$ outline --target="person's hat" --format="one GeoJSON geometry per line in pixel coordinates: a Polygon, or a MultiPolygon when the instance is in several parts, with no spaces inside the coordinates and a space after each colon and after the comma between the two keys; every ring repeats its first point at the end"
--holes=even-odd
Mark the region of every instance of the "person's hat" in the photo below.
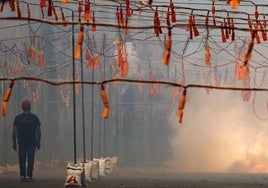
{"type": "Polygon", "coordinates": [[[29,101],[27,100],[25,100],[23,101],[21,106],[23,111],[29,111],[31,107],[31,105],[29,101]]]}

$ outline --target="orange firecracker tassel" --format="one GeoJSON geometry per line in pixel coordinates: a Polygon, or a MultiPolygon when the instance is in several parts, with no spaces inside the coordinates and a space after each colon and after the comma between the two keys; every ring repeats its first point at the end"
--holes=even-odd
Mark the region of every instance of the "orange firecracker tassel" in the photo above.
{"type": "Polygon", "coordinates": [[[68,0],[61,0],[62,3],[68,3],[68,0]]]}
{"type": "Polygon", "coordinates": [[[79,33],[76,47],[75,51],[74,58],[77,59],[79,58],[81,54],[81,50],[83,42],[84,34],[84,30],[83,26],[80,27],[80,31],[79,33]]]}
{"type": "Polygon", "coordinates": [[[165,50],[163,60],[163,64],[165,65],[169,65],[170,59],[170,51],[169,50],[165,50]]]}
{"type": "Polygon", "coordinates": [[[4,117],[7,113],[7,104],[10,98],[12,91],[14,83],[14,80],[12,80],[9,85],[9,87],[5,93],[2,104],[2,114],[4,117]]]}
{"type": "Polygon", "coordinates": [[[211,56],[210,49],[207,43],[207,46],[205,50],[205,61],[206,65],[210,67],[211,65],[211,56]]]}
{"type": "MultiPolygon", "coordinates": [[[[246,54],[245,55],[243,61],[243,66],[247,66],[248,62],[249,61],[251,57],[251,53],[253,49],[254,45],[254,38],[251,38],[253,39],[249,42],[246,54]]],[[[256,33],[255,31],[254,33],[256,33]]]]}
{"type": "Polygon", "coordinates": [[[231,0],[230,3],[231,8],[236,9],[238,7],[239,1],[240,0],[231,0]]]}
{"type": "Polygon", "coordinates": [[[169,30],[169,34],[166,40],[166,44],[163,60],[163,64],[165,65],[169,65],[170,59],[171,49],[172,45],[171,30],[170,28],[169,30]]]}
{"type": "Polygon", "coordinates": [[[101,95],[104,106],[104,108],[102,116],[105,120],[108,116],[109,114],[109,109],[108,98],[107,94],[105,90],[104,84],[101,84],[101,95]]]}
{"type": "Polygon", "coordinates": [[[195,20],[193,15],[192,18],[192,24],[194,35],[195,37],[199,35],[199,32],[195,24],[195,20]]]}
{"type": "Polygon", "coordinates": [[[186,100],[186,96],[187,92],[186,88],[184,88],[180,101],[178,109],[178,119],[179,123],[182,123],[183,113],[186,100]]]}

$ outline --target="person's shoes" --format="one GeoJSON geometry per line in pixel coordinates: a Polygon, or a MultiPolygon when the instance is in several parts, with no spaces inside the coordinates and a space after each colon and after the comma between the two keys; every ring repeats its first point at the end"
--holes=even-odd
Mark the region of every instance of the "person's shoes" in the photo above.
{"type": "Polygon", "coordinates": [[[21,176],[20,181],[22,182],[26,181],[26,178],[23,176],[21,176]]]}
{"type": "Polygon", "coordinates": [[[33,180],[32,177],[27,176],[25,180],[27,182],[31,182],[33,180]]]}

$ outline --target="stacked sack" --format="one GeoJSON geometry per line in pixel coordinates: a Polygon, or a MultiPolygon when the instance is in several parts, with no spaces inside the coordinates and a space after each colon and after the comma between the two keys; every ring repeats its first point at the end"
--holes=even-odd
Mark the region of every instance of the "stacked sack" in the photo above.
{"type": "Polygon", "coordinates": [[[86,187],[88,183],[92,183],[93,180],[97,180],[101,177],[104,177],[111,174],[111,173],[116,167],[118,161],[118,157],[108,157],[104,158],[102,157],[98,159],[94,158],[92,162],[92,160],[88,160],[84,163],[75,164],[69,163],[67,163],[67,174],[66,181],[64,185],[66,187],[86,187]]]}

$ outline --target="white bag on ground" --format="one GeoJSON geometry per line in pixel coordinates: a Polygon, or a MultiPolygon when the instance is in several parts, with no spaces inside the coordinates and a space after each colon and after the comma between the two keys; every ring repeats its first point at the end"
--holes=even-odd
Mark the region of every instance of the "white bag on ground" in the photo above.
{"type": "Polygon", "coordinates": [[[105,164],[105,159],[101,157],[100,159],[94,159],[99,161],[99,176],[102,177],[106,176],[105,169],[106,169],[105,164]]]}
{"type": "Polygon", "coordinates": [[[92,171],[92,177],[91,175],[92,180],[95,179],[99,179],[99,161],[95,160],[93,160],[92,163],[92,168],[91,173],[92,171]]]}
{"type": "Polygon", "coordinates": [[[92,167],[93,161],[88,161],[84,164],[85,175],[86,181],[89,183],[93,182],[92,181],[92,177],[91,179],[92,175],[92,167]]]}
{"type": "Polygon", "coordinates": [[[106,175],[110,175],[111,173],[111,159],[112,158],[109,157],[105,158],[105,173],[106,175]]]}
{"type": "Polygon", "coordinates": [[[82,187],[82,179],[81,177],[83,173],[83,167],[80,167],[82,166],[76,164],[68,163],[67,166],[67,175],[66,180],[64,186],[67,187],[82,187]]]}
{"type": "Polygon", "coordinates": [[[111,161],[110,168],[110,172],[114,171],[116,168],[118,160],[118,157],[111,157],[110,160],[111,161]]]}

